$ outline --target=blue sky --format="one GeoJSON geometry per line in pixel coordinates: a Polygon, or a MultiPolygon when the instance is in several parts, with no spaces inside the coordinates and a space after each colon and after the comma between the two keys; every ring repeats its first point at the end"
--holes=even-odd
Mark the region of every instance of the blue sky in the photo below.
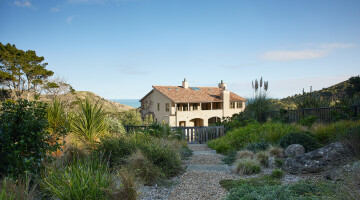
{"type": "Polygon", "coordinates": [[[36,51],[38,55],[43,56],[57,76],[63,77],[78,91],[90,91],[109,99],[119,98],[124,99],[140,98],[151,90],[151,85],[180,85],[183,79],[187,78],[190,86],[215,86],[222,80],[227,83],[230,90],[244,97],[251,97],[251,80],[262,77],[269,82],[269,95],[276,98],[281,98],[301,92],[303,88],[308,91],[310,86],[317,90],[334,84],[360,74],[360,1],[342,0],[292,0],[251,0],[245,1],[233,0],[78,0],[0,0],[0,42],[15,44],[19,49],[36,51]]]}

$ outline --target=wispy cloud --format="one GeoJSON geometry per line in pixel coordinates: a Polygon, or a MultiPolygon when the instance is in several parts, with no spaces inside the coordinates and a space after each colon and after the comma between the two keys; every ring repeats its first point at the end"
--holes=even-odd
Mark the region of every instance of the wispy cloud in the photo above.
{"type": "Polygon", "coordinates": [[[133,67],[127,66],[129,67],[124,67],[120,69],[121,73],[127,74],[130,75],[145,75],[149,73],[148,71],[142,71],[137,69],[133,67]]]}
{"type": "Polygon", "coordinates": [[[57,6],[52,8],[51,7],[50,12],[56,13],[60,11],[60,6],[57,6]]]}
{"type": "Polygon", "coordinates": [[[135,1],[140,1],[138,0],[67,0],[68,3],[78,3],[95,4],[101,4],[112,3],[118,6],[119,4],[124,3],[135,1]]]}
{"type": "Polygon", "coordinates": [[[30,0],[24,0],[18,1],[19,0],[15,1],[14,0],[14,5],[16,6],[29,8],[34,9],[36,8],[32,5],[32,4],[30,0]]]}
{"type": "Polygon", "coordinates": [[[311,48],[300,50],[282,50],[270,51],[266,52],[262,55],[263,59],[273,61],[285,61],[302,60],[306,60],[319,58],[328,56],[330,52],[331,52],[337,49],[346,48],[352,47],[357,45],[351,43],[347,44],[343,43],[327,43],[325,44],[315,45],[311,48]]]}
{"type": "Polygon", "coordinates": [[[68,19],[65,21],[69,24],[71,24],[73,22],[74,18],[74,16],[70,16],[66,18],[68,19]]]}

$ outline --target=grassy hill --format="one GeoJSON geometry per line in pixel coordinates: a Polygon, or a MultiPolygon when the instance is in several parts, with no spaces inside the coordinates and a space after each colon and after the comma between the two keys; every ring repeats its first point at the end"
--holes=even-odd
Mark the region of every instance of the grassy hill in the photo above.
{"type": "MultiPolygon", "coordinates": [[[[347,80],[331,86],[317,91],[312,91],[312,94],[316,96],[333,100],[333,101],[349,97],[348,95],[348,91],[351,86],[350,82],[351,81],[347,80]]],[[[310,95],[310,92],[306,92],[303,94],[296,94],[292,96],[287,97],[280,100],[274,100],[274,102],[284,108],[296,109],[296,102],[299,102],[310,95]]]]}
{"type": "MultiPolygon", "coordinates": [[[[70,109],[73,109],[79,106],[81,102],[87,98],[92,102],[97,102],[98,100],[100,104],[102,104],[106,112],[111,113],[116,113],[132,109],[134,109],[135,108],[126,105],[115,102],[105,99],[102,97],[93,93],[94,92],[84,91],[75,91],[75,92],[57,96],[61,101],[67,103],[65,104],[69,105],[70,109]]],[[[43,95],[40,97],[40,101],[49,102],[53,99],[53,97],[48,95],[43,95]]]]}

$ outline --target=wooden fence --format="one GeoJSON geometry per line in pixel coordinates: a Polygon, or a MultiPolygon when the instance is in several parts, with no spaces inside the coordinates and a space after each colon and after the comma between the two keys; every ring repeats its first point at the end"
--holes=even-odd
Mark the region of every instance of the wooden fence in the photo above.
{"type": "MultiPolygon", "coordinates": [[[[170,127],[171,130],[173,134],[177,134],[181,135],[181,137],[189,143],[197,143],[201,144],[220,137],[224,135],[224,126],[207,126],[205,127],[170,127]]],[[[136,126],[126,125],[124,126],[128,134],[129,133],[144,130],[148,128],[147,126],[136,126]]]]}
{"type": "Polygon", "coordinates": [[[359,117],[360,106],[358,105],[353,105],[355,106],[333,107],[311,108],[306,109],[290,110],[274,111],[263,113],[265,119],[280,119],[290,123],[294,123],[303,118],[307,116],[313,115],[318,117],[318,121],[322,123],[329,123],[335,121],[339,119],[350,119],[354,118],[359,117]]]}

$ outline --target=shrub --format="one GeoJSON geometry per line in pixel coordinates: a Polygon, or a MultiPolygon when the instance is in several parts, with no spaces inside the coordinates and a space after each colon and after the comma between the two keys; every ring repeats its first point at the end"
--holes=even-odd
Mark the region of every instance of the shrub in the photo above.
{"type": "Polygon", "coordinates": [[[260,151],[266,150],[270,145],[270,143],[265,141],[266,140],[261,140],[263,141],[248,144],[246,147],[246,149],[250,150],[255,152],[260,151]]]}
{"type": "Polygon", "coordinates": [[[0,154],[1,159],[0,164],[0,174],[16,177],[20,174],[22,174],[26,171],[36,173],[42,165],[48,154],[57,150],[60,146],[55,142],[59,139],[54,137],[47,131],[48,123],[45,117],[46,113],[46,105],[40,102],[30,102],[26,100],[19,100],[16,102],[10,102],[10,101],[2,103],[0,118],[0,145],[1,149],[0,154]],[[48,144],[55,143],[52,145],[48,144]]]}
{"type": "Polygon", "coordinates": [[[260,164],[266,167],[268,166],[268,160],[269,156],[268,156],[267,152],[263,151],[261,152],[259,152],[255,154],[255,159],[259,161],[260,164]]]}
{"type": "Polygon", "coordinates": [[[230,151],[226,156],[221,159],[222,162],[229,165],[233,164],[235,162],[237,153],[236,151],[230,151]]]}
{"type": "Polygon", "coordinates": [[[181,159],[183,160],[187,160],[188,158],[192,156],[193,152],[192,150],[187,147],[181,147],[180,153],[181,155],[181,159]]]}
{"type": "Polygon", "coordinates": [[[284,157],[284,149],[277,147],[273,147],[273,146],[269,148],[268,152],[270,156],[273,156],[277,158],[281,158],[284,157]]]}
{"type": "Polygon", "coordinates": [[[51,199],[91,199],[112,199],[112,194],[118,192],[116,182],[105,161],[98,157],[88,157],[74,161],[71,165],[64,165],[57,167],[48,167],[41,178],[40,185],[43,192],[51,199]]]}
{"type": "Polygon", "coordinates": [[[318,117],[318,116],[313,115],[309,115],[309,116],[304,117],[300,119],[297,123],[304,126],[310,127],[317,121],[318,117]]]}
{"type": "Polygon", "coordinates": [[[137,195],[136,186],[134,179],[134,175],[132,172],[125,169],[121,169],[123,170],[120,170],[119,174],[121,178],[122,187],[121,192],[116,195],[118,197],[116,198],[112,198],[115,199],[122,199],[131,200],[135,200],[137,199],[137,195]]]}
{"type": "Polygon", "coordinates": [[[230,150],[239,150],[243,148],[247,145],[251,143],[257,143],[263,140],[270,143],[275,144],[285,135],[291,132],[299,131],[301,126],[296,125],[286,124],[271,122],[266,122],[268,123],[260,124],[256,123],[250,124],[244,127],[239,128],[229,132],[224,136],[220,138],[208,142],[208,147],[215,149],[219,153],[226,153],[230,150]]]}
{"type": "Polygon", "coordinates": [[[357,127],[348,129],[347,133],[344,136],[343,135],[341,140],[342,142],[350,151],[355,157],[360,158],[360,126],[357,127]]]}
{"type": "Polygon", "coordinates": [[[284,162],[284,159],[282,158],[275,158],[275,163],[277,167],[281,168],[284,162]]]}
{"type": "Polygon", "coordinates": [[[109,163],[111,167],[113,166],[125,164],[127,159],[136,149],[137,148],[130,139],[124,136],[125,137],[117,137],[109,138],[111,137],[105,138],[97,145],[97,149],[94,151],[97,153],[104,153],[105,157],[109,158],[109,163]]]}
{"type": "Polygon", "coordinates": [[[310,133],[302,132],[293,132],[283,137],[279,142],[280,146],[284,148],[285,148],[292,144],[298,144],[302,145],[305,149],[306,153],[307,152],[317,149],[320,146],[316,138],[309,134],[310,133]]]}
{"type": "Polygon", "coordinates": [[[107,124],[108,128],[107,128],[110,133],[113,133],[122,135],[126,134],[126,133],[125,129],[118,119],[115,118],[110,116],[107,116],[105,119],[105,123],[107,124]]]}
{"type": "Polygon", "coordinates": [[[261,171],[261,167],[258,161],[253,159],[241,159],[237,161],[235,170],[234,172],[238,174],[245,175],[256,174],[260,172],[261,171]]]}
{"type": "Polygon", "coordinates": [[[175,150],[170,148],[166,146],[161,146],[161,144],[157,143],[149,143],[143,146],[140,146],[140,148],[143,153],[149,160],[153,162],[154,165],[162,169],[162,170],[168,178],[176,175],[183,171],[181,164],[180,156],[178,154],[175,150]]]}
{"type": "Polygon", "coordinates": [[[153,165],[153,163],[146,158],[141,151],[137,150],[135,153],[130,156],[127,160],[127,166],[129,170],[133,170],[135,175],[141,178],[141,180],[145,182],[144,183],[148,185],[152,185],[154,183],[158,180],[162,178],[162,174],[160,169],[157,167],[153,165]]]}
{"type": "Polygon", "coordinates": [[[38,190],[37,189],[38,184],[34,182],[32,178],[29,174],[25,174],[24,176],[20,177],[16,180],[11,178],[8,178],[4,177],[0,184],[0,200],[10,200],[14,199],[27,200],[40,199],[41,195],[40,195],[38,190]]]}
{"type": "Polygon", "coordinates": [[[236,159],[250,158],[250,159],[254,157],[254,153],[251,151],[247,150],[244,150],[237,152],[236,157],[236,159]]]}
{"type": "Polygon", "coordinates": [[[311,127],[311,131],[318,140],[322,145],[326,145],[337,141],[344,135],[346,134],[348,129],[360,126],[360,120],[356,120],[358,121],[340,121],[329,124],[315,124],[311,127]]]}
{"type": "Polygon", "coordinates": [[[282,170],[278,169],[274,169],[271,174],[272,177],[277,179],[281,179],[284,175],[282,170]]]}

